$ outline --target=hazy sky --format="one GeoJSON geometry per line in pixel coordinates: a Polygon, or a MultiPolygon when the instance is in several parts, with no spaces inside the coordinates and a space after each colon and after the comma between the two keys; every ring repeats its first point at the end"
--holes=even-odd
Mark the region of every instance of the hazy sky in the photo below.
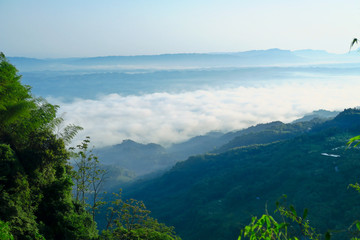
{"type": "Polygon", "coordinates": [[[332,52],[342,53],[347,51],[352,38],[360,35],[360,5],[358,1],[352,0],[304,0],[300,1],[290,0],[183,0],[179,1],[159,0],[61,0],[56,1],[42,0],[0,0],[0,48],[7,56],[48,57],[75,57],[117,55],[129,55],[192,52],[219,52],[242,51],[257,49],[279,48],[292,50],[301,49],[322,49],[332,52]]]}

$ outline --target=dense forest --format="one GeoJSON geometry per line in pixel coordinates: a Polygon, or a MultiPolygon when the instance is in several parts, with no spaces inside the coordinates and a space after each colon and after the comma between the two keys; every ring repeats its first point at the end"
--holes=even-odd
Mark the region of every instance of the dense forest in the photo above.
{"type": "MultiPolygon", "coordinates": [[[[328,230],[332,239],[349,239],[359,231],[348,231],[348,229],[360,216],[358,205],[360,195],[349,185],[357,182],[360,174],[359,149],[347,147],[347,141],[360,132],[360,110],[347,109],[331,120],[327,121],[314,120],[309,122],[290,124],[273,124],[272,130],[263,128],[264,136],[261,132],[245,134],[242,141],[232,141],[232,148],[220,153],[212,153],[190,157],[187,161],[177,163],[175,167],[160,177],[151,180],[139,181],[128,188],[129,195],[133,197],[141,197],[157,218],[176,227],[177,231],[183,239],[236,239],[241,229],[246,227],[254,216],[261,216],[268,213],[275,216],[277,221],[281,222],[283,218],[277,209],[277,202],[283,202],[279,209],[289,209],[289,205],[295,205],[294,210],[302,214],[304,209],[308,209],[306,221],[320,234],[318,238],[309,239],[323,239],[328,230]],[[289,131],[295,134],[285,140],[282,136],[288,136],[289,131]],[[287,204],[282,200],[285,194],[287,204]],[[296,135],[299,130],[303,134],[296,135]],[[245,139],[249,140],[247,145],[245,139]]],[[[295,225],[294,236],[302,236],[301,231],[295,225]]]]}
{"type": "Polygon", "coordinates": [[[56,114],[58,107],[41,98],[37,98],[31,95],[30,86],[22,85],[16,69],[1,52],[0,59],[0,239],[126,239],[181,239],[175,235],[173,227],[168,227],[151,217],[143,202],[132,199],[122,199],[121,192],[115,194],[108,206],[106,222],[108,226],[99,234],[94,217],[96,210],[105,203],[96,196],[98,188],[96,184],[102,183],[100,177],[103,172],[96,157],[88,150],[89,139],[85,139],[82,144],[74,148],[70,148],[66,145],[81,127],[73,125],[61,128],[62,119],[58,118],[56,114]],[[77,159],[77,163],[73,168],[69,161],[70,157],[77,159]],[[90,204],[89,200],[92,195],[94,201],[90,204]]]}

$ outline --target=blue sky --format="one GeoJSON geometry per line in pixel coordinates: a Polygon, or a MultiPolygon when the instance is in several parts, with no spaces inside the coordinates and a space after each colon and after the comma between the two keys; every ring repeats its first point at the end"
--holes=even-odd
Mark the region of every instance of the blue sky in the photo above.
{"type": "Polygon", "coordinates": [[[79,57],[117,55],[128,55],[201,52],[228,52],[275,48],[290,49],[323,49],[330,52],[343,53],[347,51],[352,38],[360,35],[360,4],[356,0],[304,0],[300,1],[286,0],[184,0],[180,1],[158,0],[71,0],[54,1],[44,0],[0,0],[0,50],[8,56],[20,56],[44,58],[53,57],[79,57]]]}

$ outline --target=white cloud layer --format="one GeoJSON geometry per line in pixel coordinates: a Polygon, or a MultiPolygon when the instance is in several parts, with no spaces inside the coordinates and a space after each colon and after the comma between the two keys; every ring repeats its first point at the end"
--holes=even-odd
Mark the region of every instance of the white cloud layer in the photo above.
{"type": "Polygon", "coordinates": [[[61,105],[60,113],[65,112],[66,123],[72,123],[84,127],[84,131],[79,134],[78,138],[82,139],[86,136],[91,136],[92,143],[98,147],[120,143],[125,139],[131,139],[138,142],[147,143],[152,142],[161,144],[165,146],[172,143],[184,141],[192,137],[204,134],[213,130],[228,131],[242,129],[256,124],[279,120],[285,122],[289,122],[314,110],[322,109],[333,110],[342,110],[346,108],[359,106],[360,100],[360,83],[354,78],[348,78],[344,81],[314,81],[283,83],[266,87],[242,87],[227,89],[201,90],[174,94],[166,93],[157,93],[138,96],[123,96],[116,94],[110,94],[94,100],[78,99],[70,103],[63,103],[54,99],[49,99],[50,102],[61,105]]]}

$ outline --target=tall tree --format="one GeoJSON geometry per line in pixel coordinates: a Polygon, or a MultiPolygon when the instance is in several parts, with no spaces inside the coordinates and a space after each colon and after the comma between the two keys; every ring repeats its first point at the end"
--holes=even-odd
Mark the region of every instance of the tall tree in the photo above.
{"type": "Polygon", "coordinates": [[[73,150],[74,172],[73,170],[74,192],[74,196],[76,201],[84,205],[88,205],[93,219],[95,219],[96,212],[100,206],[106,204],[102,200],[101,193],[107,172],[104,168],[102,168],[97,156],[93,155],[93,149],[89,147],[90,141],[90,137],[86,137],[81,144],[77,145],[77,151],[75,151],[75,148],[70,148],[73,150]]]}

